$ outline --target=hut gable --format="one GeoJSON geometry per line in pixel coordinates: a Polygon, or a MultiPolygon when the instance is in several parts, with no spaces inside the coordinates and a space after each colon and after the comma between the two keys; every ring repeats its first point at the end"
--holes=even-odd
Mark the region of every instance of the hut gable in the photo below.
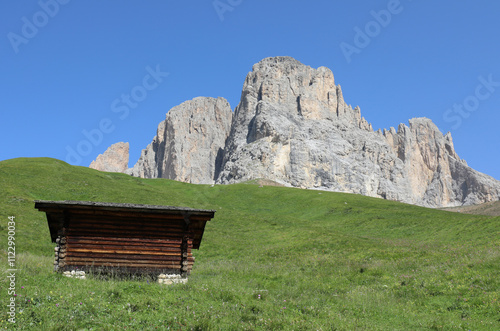
{"type": "Polygon", "coordinates": [[[161,274],[173,274],[185,277],[190,274],[194,261],[191,249],[199,249],[207,220],[213,219],[215,211],[179,207],[76,201],[35,201],[35,208],[46,213],[49,228],[52,241],[56,243],[54,269],[63,272],[78,270],[89,271],[95,269],[120,273],[161,274]]]}

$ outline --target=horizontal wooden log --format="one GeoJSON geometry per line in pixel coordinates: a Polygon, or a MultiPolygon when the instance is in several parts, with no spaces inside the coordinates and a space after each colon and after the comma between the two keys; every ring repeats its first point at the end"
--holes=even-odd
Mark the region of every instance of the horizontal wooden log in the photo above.
{"type": "Polygon", "coordinates": [[[58,257],[61,259],[68,257],[82,257],[91,259],[92,258],[107,258],[119,260],[144,260],[169,261],[187,261],[194,263],[195,259],[194,257],[183,258],[179,255],[158,255],[136,254],[113,254],[93,253],[89,253],[71,252],[63,257],[58,257]]]}
{"type": "Polygon", "coordinates": [[[119,229],[112,230],[108,229],[76,229],[72,229],[68,232],[68,236],[81,237],[103,237],[110,238],[147,239],[151,240],[153,239],[176,240],[182,240],[183,232],[170,232],[152,231],[148,232],[130,231],[123,231],[119,229]]]}
{"type": "Polygon", "coordinates": [[[117,241],[112,242],[108,241],[103,241],[89,240],[87,241],[82,241],[71,243],[71,247],[75,248],[90,247],[113,248],[119,247],[121,248],[126,247],[129,249],[133,250],[137,249],[142,250],[156,250],[160,251],[181,250],[181,244],[158,244],[143,242],[145,243],[129,243],[125,242],[121,243],[117,241]]]}
{"type": "Polygon", "coordinates": [[[95,222],[97,223],[92,223],[79,223],[73,224],[72,222],[70,229],[87,229],[98,230],[111,229],[109,230],[118,229],[124,231],[152,232],[156,231],[165,232],[181,232],[183,233],[187,231],[186,227],[169,224],[148,225],[140,224],[124,224],[118,223],[114,224],[95,222]]]}
{"type": "Polygon", "coordinates": [[[125,211],[127,212],[113,211],[89,210],[91,211],[78,210],[80,211],[72,211],[73,217],[78,217],[81,215],[91,215],[92,217],[105,216],[106,218],[113,217],[121,219],[160,219],[164,220],[166,219],[183,220],[184,218],[183,214],[176,213],[170,214],[170,215],[166,213],[162,214],[153,214],[141,212],[125,211]]]}
{"type": "Polygon", "coordinates": [[[142,260],[119,260],[111,258],[99,258],[77,257],[69,257],[64,261],[68,263],[79,262],[83,262],[90,265],[94,263],[110,263],[118,265],[124,265],[124,266],[132,264],[148,264],[162,266],[177,266],[181,265],[180,261],[166,261],[150,260],[146,259],[142,260]]]}
{"type": "Polygon", "coordinates": [[[182,261],[182,257],[180,255],[174,256],[176,255],[157,255],[135,254],[116,254],[94,253],[71,252],[66,256],[73,258],[73,257],[93,259],[91,258],[108,258],[126,260],[135,260],[133,259],[143,260],[148,259],[146,260],[167,261],[182,261]]]}
{"type": "Polygon", "coordinates": [[[121,237],[130,237],[141,238],[147,236],[151,237],[164,238],[170,237],[175,238],[181,238],[185,235],[185,231],[181,230],[172,230],[168,229],[164,230],[159,229],[143,230],[131,230],[121,229],[117,227],[115,228],[92,228],[74,227],[69,230],[68,235],[81,235],[88,236],[89,234],[94,236],[98,236],[102,233],[107,235],[104,236],[109,236],[109,234],[116,234],[121,237]]]}
{"type": "Polygon", "coordinates": [[[140,224],[146,226],[161,226],[165,225],[181,227],[185,227],[186,223],[185,223],[184,219],[151,219],[128,217],[107,217],[97,216],[93,217],[87,216],[75,216],[71,218],[71,225],[80,224],[93,224],[98,225],[121,224],[125,226],[131,225],[135,225],[140,224]]]}
{"type": "MultiPolygon", "coordinates": [[[[166,212],[157,213],[157,211],[151,210],[151,212],[137,211],[127,211],[123,212],[119,211],[113,211],[85,209],[80,209],[76,210],[71,210],[71,218],[86,218],[90,216],[93,217],[116,218],[121,219],[138,219],[153,220],[157,219],[162,220],[180,220],[184,221],[184,212],[180,211],[176,211],[166,212]]],[[[205,222],[211,219],[210,215],[190,215],[190,221],[198,221],[205,222]]]]}
{"type": "Polygon", "coordinates": [[[120,268],[124,267],[129,268],[141,268],[172,269],[176,269],[180,270],[182,265],[172,265],[164,266],[166,265],[148,264],[138,264],[134,263],[124,264],[119,264],[104,262],[94,262],[84,263],[74,261],[76,262],[67,262],[63,264],[64,265],[59,264],[60,267],[74,266],[89,267],[101,267],[120,268]]]}
{"type": "Polygon", "coordinates": [[[117,250],[121,250],[125,249],[130,250],[138,250],[146,252],[180,252],[181,250],[180,245],[176,247],[168,247],[146,246],[142,246],[116,245],[112,245],[94,244],[90,244],[85,243],[85,244],[71,244],[71,250],[81,248],[96,249],[117,250]]]}
{"type": "Polygon", "coordinates": [[[181,252],[160,252],[133,250],[126,250],[128,249],[120,250],[97,249],[89,248],[76,248],[68,250],[68,254],[70,254],[74,252],[91,253],[97,253],[120,254],[130,254],[153,255],[158,255],[163,256],[168,255],[177,256],[181,256],[181,252]]]}
{"type": "Polygon", "coordinates": [[[84,229],[72,228],[68,230],[68,236],[87,236],[85,237],[93,236],[110,237],[133,238],[140,238],[163,239],[173,239],[173,240],[182,238],[184,233],[180,232],[179,233],[171,232],[152,231],[150,232],[128,231],[123,231],[119,229],[114,230],[108,229],[98,230],[100,229],[84,229]]]}
{"type": "Polygon", "coordinates": [[[154,244],[164,245],[175,244],[182,244],[182,239],[177,238],[175,239],[169,239],[165,238],[159,239],[148,239],[133,237],[134,238],[126,237],[128,238],[122,237],[107,237],[95,236],[91,238],[83,236],[72,236],[68,238],[68,243],[82,243],[90,241],[109,242],[125,242],[131,245],[154,244]]]}
{"type": "Polygon", "coordinates": [[[119,219],[141,219],[152,220],[156,219],[165,220],[184,220],[184,215],[175,212],[170,214],[166,213],[158,214],[154,214],[142,212],[127,211],[125,212],[116,211],[94,210],[71,210],[71,218],[88,218],[89,216],[94,217],[116,218],[119,219]]]}
{"type": "Polygon", "coordinates": [[[113,237],[128,238],[132,239],[134,238],[149,239],[153,240],[154,239],[159,239],[178,240],[182,237],[174,234],[170,235],[166,234],[152,233],[147,234],[143,233],[139,234],[135,233],[125,233],[118,231],[93,232],[93,231],[73,231],[68,234],[72,236],[93,237],[113,237]]]}

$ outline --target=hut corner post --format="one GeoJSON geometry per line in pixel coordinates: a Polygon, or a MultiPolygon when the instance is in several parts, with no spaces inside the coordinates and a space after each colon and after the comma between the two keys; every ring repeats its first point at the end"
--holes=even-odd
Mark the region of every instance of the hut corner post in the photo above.
{"type": "Polygon", "coordinates": [[[185,233],[187,234],[183,236],[181,251],[182,252],[181,267],[181,276],[186,279],[190,273],[191,269],[191,265],[189,263],[189,257],[192,257],[192,239],[193,235],[190,230],[191,221],[190,218],[190,213],[184,213],[185,229],[185,233]],[[191,242],[191,247],[190,245],[191,242]]]}
{"type": "Polygon", "coordinates": [[[192,245],[192,241],[191,237],[193,237],[192,233],[189,231],[191,222],[190,219],[190,213],[183,213],[184,221],[184,232],[188,234],[183,236],[181,246],[181,265],[180,274],[160,274],[158,277],[158,283],[167,285],[176,284],[186,284],[192,267],[190,264],[189,258],[193,256],[191,254],[192,245]]]}
{"type": "Polygon", "coordinates": [[[54,268],[54,272],[63,271],[63,275],[73,278],[84,279],[86,278],[85,271],[81,270],[77,271],[73,270],[65,270],[66,264],[65,260],[67,252],[67,230],[69,226],[70,219],[69,212],[65,210],[63,213],[63,226],[57,231],[56,246],[54,249],[55,253],[54,268]]]}
{"type": "Polygon", "coordinates": [[[67,249],[67,240],[66,236],[69,223],[69,216],[66,210],[63,213],[63,218],[62,227],[58,230],[57,235],[56,241],[56,246],[54,249],[55,253],[54,270],[56,273],[60,268],[62,271],[65,266],[65,260],[67,249]]]}

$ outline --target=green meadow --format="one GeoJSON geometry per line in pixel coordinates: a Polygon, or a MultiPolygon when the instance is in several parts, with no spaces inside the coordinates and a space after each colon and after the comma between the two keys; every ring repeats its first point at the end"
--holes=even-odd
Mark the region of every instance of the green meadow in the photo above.
{"type": "Polygon", "coordinates": [[[141,179],[122,174],[99,172],[88,168],[71,166],[61,161],[47,158],[20,158],[0,162],[0,246],[1,294],[0,328],[34,330],[384,330],[500,330],[500,217],[473,215],[430,209],[358,195],[268,186],[261,187],[255,182],[231,185],[195,185],[160,179],[141,179]],[[85,280],[71,279],[53,272],[53,256],[55,244],[51,243],[45,214],[35,210],[33,200],[76,200],[179,206],[217,210],[215,218],[207,224],[200,250],[193,251],[196,261],[188,283],[184,285],[162,286],[147,277],[138,279],[103,278],[96,275],[85,280]],[[7,305],[11,297],[8,293],[7,226],[9,216],[14,216],[16,223],[16,324],[8,322],[7,305]]]}

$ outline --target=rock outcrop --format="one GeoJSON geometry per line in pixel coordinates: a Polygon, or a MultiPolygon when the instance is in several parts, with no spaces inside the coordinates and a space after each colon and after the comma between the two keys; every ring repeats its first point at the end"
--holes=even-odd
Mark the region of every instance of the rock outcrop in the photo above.
{"type": "Polygon", "coordinates": [[[400,125],[397,132],[393,129],[374,132],[370,124],[361,116],[359,107],[353,108],[344,101],[340,85],[335,85],[333,73],[325,67],[314,69],[288,57],[266,58],[255,66],[245,80],[241,100],[235,111],[232,129],[225,149],[222,170],[217,182],[222,184],[233,183],[262,177],[290,186],[355,193],[432,207],[441,206],[450,206],[498,200],[500,196],[500,182],[477,172],[467,166],[455,153],[450,133],[444,136],[429,119],[419,118],[410,120],[410,126],[400,125]]]}
{"type": "Polygon", "coordinates": [[[159,124],[156,135],[151,144],[144,149],[137,163],[127,172],[134,176],[146,178],[166,178],[186,182],[200,184],[213,184],[219,172],[226,140],[230,131],[232,118],[232,111],[228,102],[223,98],[216,98],[198,97],[173,108],[168,112],[164,121],[159,124]]]}
{"type": "Polygon", "coordinates": [[[97,156],[96,160],[92,161],[89,167],[93,169],[109,172],[118,172],[122,173],[126,172],[128,168],[129,156],[129,143],[119,142],[110,146],[104,153],[97,156]]]}
{"type": "Polygon", "coordinates": [[[482,203],[500,200],[500,181],[471,169],[455,152],[451,134],[443,135],[428,118],[411,118],[409,125],[401,124],[395,129],[373,131],[372,126],[362,117],[359,107],[353,108],[345,102],[340,85],[336,85],[332,71],[325,67],[314,69],[290,57],[266,58],[253,66],[244,83],[240,102],[233,114],[227,101],[222,98],[196,98],[171,109],[159,127],[153,141],[142,153],[138,163],[127,172],[135,176],[150,178],[166,178],[193,183],[210,183],[229,184],[255,179],[266,179],[286,186],[355,193],[432,207],[442,207],[482,203]]]}

